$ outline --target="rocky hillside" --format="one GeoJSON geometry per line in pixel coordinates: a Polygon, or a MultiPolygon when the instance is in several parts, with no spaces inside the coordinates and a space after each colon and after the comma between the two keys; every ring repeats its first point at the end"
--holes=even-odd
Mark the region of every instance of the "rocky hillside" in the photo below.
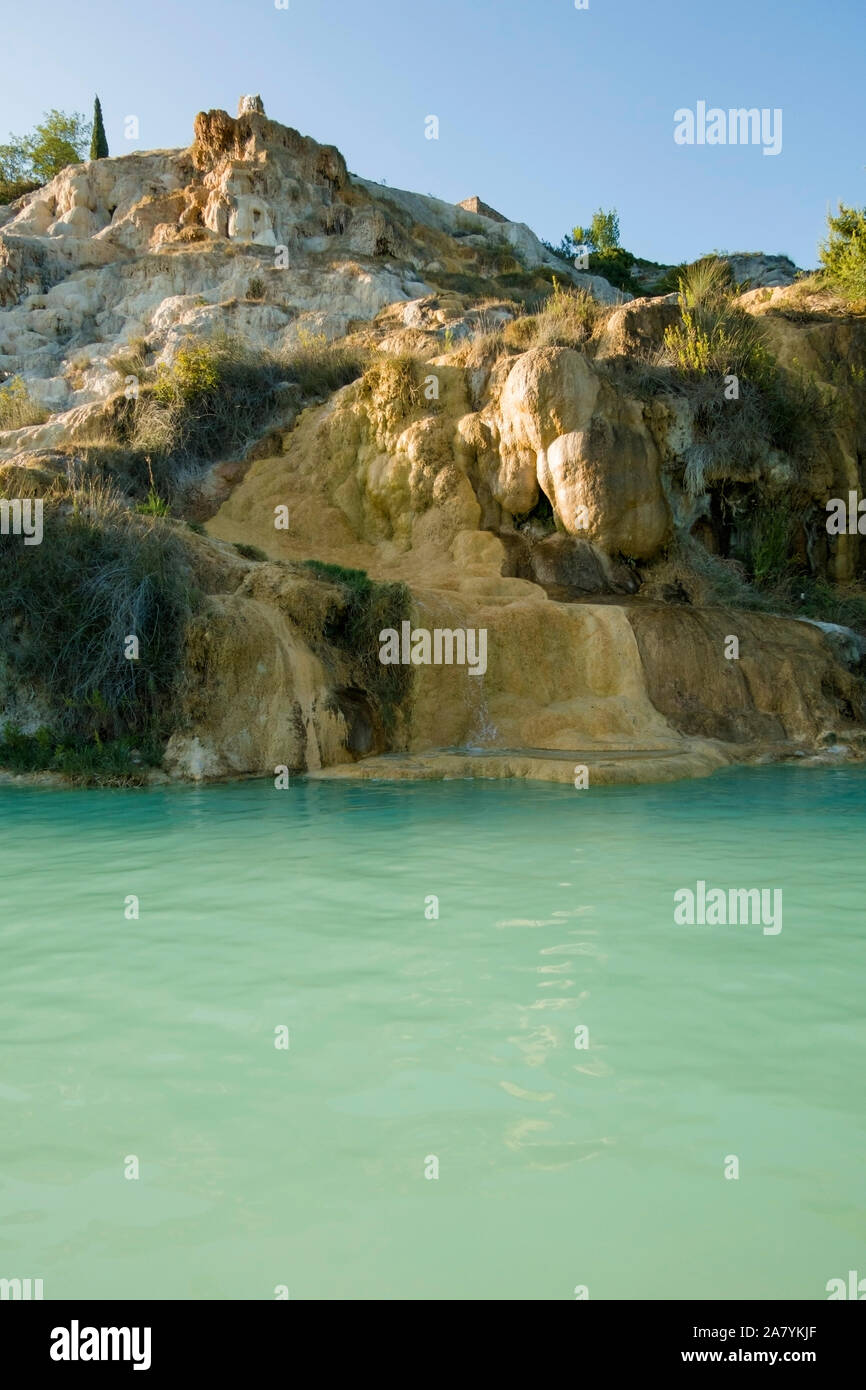
{"type": "Polygon", "coordinates": [[[350,175],[339,152],[266,118],[257,99],[243,99],[237,119],[217,110],[198,115],[191,147],[79,164],[0,213],[0,493],[44,504],[43,544],[27,548],[11,526],[0,543],[0,764],[128,780],[157,775],[204,777],[296,771],[368,776],[517,775],[572,781],[578,764],[596,781],[676,777],[755,758],[860,756],[865,746],[863,549],[859,533],[828,534],[827,501],[863,493],[865,322],[781,257],[748,256],[698,263],[675,292],[632,298],[573,266],[475,197],[460,207],[350,175]],[[485,670],[432,661],[392,665],[380,661],[380,632],[410,630],[486,633],[485,670]]]}
{"type": "Polygon", "coordinates": [[[221,110],[197,116],[194,143],[188,150],[151,152],[101,160],[67,168],[48,185],[0,211],[0,303],[3,307],[0,371],[26,373],[35,401],[58,414],[46,431],[4,442],[4,452],[17,445],[52,442],[80,423],[118,384],[107,363],[119,347],[145,334],[154,361],[168,361],[183,338],[225,329],[271,349],[287,346],[305,329],[341,337],[354,320],[370,321],[384,306],[429,294],[433,285],[485,290],[489,275],[550,265],[565,279],[575,276],[522,225],[479,216],[432,198],[393,190],[349,175],[341,154],[249,110],[234,120],[221,110]]]}

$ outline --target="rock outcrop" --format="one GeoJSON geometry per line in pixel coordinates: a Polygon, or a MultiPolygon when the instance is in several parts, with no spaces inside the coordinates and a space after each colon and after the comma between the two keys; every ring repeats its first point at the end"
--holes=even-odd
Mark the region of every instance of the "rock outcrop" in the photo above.
{"type": "Polygon", "coordinates": [[[184,338],[235,330],[277,351],[305,332],[342,336],[352,321],[369,321],[387,304],[415,299],[436,285],[436,275],[460,273],[501,246],[511,247],[527,267],[553,265],[566,280],[571,273],[521,224],[476,217],[472,234],[460,222],[470,215],[444,201],[382,186],[350,175],[339,152],[266,117],[259,97],[243,97],[235,119],[222,110],[198,113],[189,150],[137,153],[68,167],[49,183],[0,212],[0,376],[21,375],[35,400],[58,416],[55,429],[9,441],[0,435],[0,456],[26,444],[47,445],[69,433],[63,412],[102,400],[117,384],[109,359],[134,339],[145,337],[157,361],[170,361],[184,338]],[[261,282],[263,302],[242,308],[251,283],[261,282]]]}
{"type": "Polygon", "coordinates": [[[762,253],[733,253],[725,255],[735,282],[745,288],[783,287],[793,284],[798,275],[802,273],[790,258],[783,255],[766,255],[762,253]]]}

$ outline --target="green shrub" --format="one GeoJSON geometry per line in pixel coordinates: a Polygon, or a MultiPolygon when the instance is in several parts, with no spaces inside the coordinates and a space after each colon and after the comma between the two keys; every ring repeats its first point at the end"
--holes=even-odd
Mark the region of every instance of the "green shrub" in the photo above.
{"type": "Polygon", "coordinates": [[[783,505],[760,504],[751,511],[746,532],[746,545],[744,558],[748,564],[753,580],[760,589],[778,581],[797,567],[793,562],[791,545],[794,517],[783,505]]]}
{"type": "Polygon", "coordinates": [[[268,557],[263,550],[253,545],[245,543],[234,543],[234,549],[241,557],[252,561],[261,562],[267,561],[268,557]]]}
{"type": "Polygon", "coordinates": [[[809,470],[833,429],[839,408],[817,383],[796,369],[781,369],[766,345],[762,322],[738,306],[729,264],[716,257],[707,257],[686,268],[679,281],[681,321],[665,331],[664,359],[653,373],[669,372],[668,390],[687,395],[696,425],[695,441],[687,453],[686,490],[696,495],[704,491],[708,481],[753,476],[755,468],[763,468],[772,449],[784,452],[792,462],[794,483],[809,470]],[[737,377],[736,396],[728,398],[725,377],[737,377]]]}
{"type": "Polygon", "coordinates": [[[263,299],[265,294],[265,285],[261,277],[255,276],[249,282],[246,293],[246,300],[255,301],[263,299]]]}
{"type": "Polygon", "coordinates": [[[171,406],[178,402],[188,406],[198,404],[214,394],[220,386],[221,377],[227,376],[227,353],[218,346],[205,343],[197,343],[179,348],[170,369],[163,362],[159,364],[153,396],[161,405],[171,406]]]}
{"type": "Polygon", "coordinates": [[[619,245],[619,218],[615,209],[607,212],[600,209],[594,214],[590,227],[574,226],[572,233],[563,237],[557,248],[545,242],[547,249],[573,265],[579,247],[589,249],[587,273],[603,276],[613,286],[631,294],[639,295],[643,291],[630,272],[637,258],[619,245]]]}
{"type": "Polygon", "coordinates": [[[44,500],[42,545],[25,547],[16,535],[0,536],[0,648],[3,658],[3,678],[14,688],[29,686],[41,694],[55,714],[53,729],[56,738],[103,743],[131,737],[158,739],[165,731],[181,663],[184,631],[196,602],[185,545],[177,528],[160,518],[146,518],[128,509],[112,489],[95,484],[47,495],[44,500]],[[127,637],[138,637],[139,659],[126,657],[127,637]]]}
{"type": "Polygon", "coordinates": [[[149,769],[159,765],[162,753],[161,745],[143,738],[128,738],[103,741],[96,735],[90,740],[69,735],[57,735],[47,728],[41,728],[33,734],[26,734],[10,721],[0,731],[0,766],[13,772],[28,773],[47,771],[59,773],[75,785],[90,786],[136,786],[146,783],[149,769]]]}
{"type": "Polygon", "coordinates": [[[405,583],[383,583],[372,580],[365,572],[314,560],[305,561],[306,567],[323,580],[335,584],[342,590],[343,602],[325,627],[324,636],[344,651],[351,664],[356,682],[378,703],[384,729],[389,732],[393,731],[398,710],[408,697],[412,687],[412,667],[382,664],[379,659],[379,633],[388,627],[400,631],[400,624],[410,616],[411,594],[405,583]]]}
{"type": "MultiPolygon", "coordinates": [[[[295,349],[282,355],[252,348],[227,334],[188,343],[179,349],[171,366],[160,364],[152,381],[143,383],[136,399],[114,396],[98,425],[102,436],[90,441],[93,446],[119,449],[123,456],[116,460],[133,489],[141,490],[155,479],[159,495],[171,497],[180,469],[240,452],[263,430],[279,408],[286,385],[296,383],[304,403],[316,399],[359,376],[365,364],[360,353],[341,344],[331,344],[322,336],[302,333],[295,349]]],[[[117,370],[140,367],[126,374],[141,376],[145,347],[131,343],[129,352],[111,360],[117,370]]]]}
{"type": "Polygon", "coordinates": [[[146,460],[150,481],[150,488],[145,502],[136,506],[136,511],[140,514],[157,517],[167,516],[170,511],[170,504],[158,494],[149,458],[146,460]]]}
{"type": "Polygon", "coordinates": [[[837,216],[828,216],[828,239],[821,245],[819,254],[831,283],[847,299],[858,305],[866,301],[866,209],[853,209],[840,203],[837,216]]]}
{"type": "Polygon", "coordinates": [[[742,376],[759,385],[769,385],[775,374],[775,363],[765,344],[760,323],[735,304],[736,287],[733,283],[729,263],[715,257],[707,257],[686,268],[679,279],[679,298],[682,322],[666,329],[664,342],[670,362],[685,374],[698,377],[712,374],[719,377],[730,375],[742,376]]]}
{"type": "Polygon", "coordinates": [[[666,329],[665,345],[675,365],[683,372],[700,376],[711,374],[720,377],[727,375],[745,376],[755,381],[769,380],[773,360],[761,340],[760,327],[747,315],[734,312],[715,315],[682,308],[682,324],[666,329]]]}
{"type": "Polygon", "coordinates": [[[613,286],[633,295],[638,295],[642,293],[641,287],[631,274],[631,269],[636,259],[633,254],[618,246],[609,250],[589,253],[589,273],[602,276],[613,286]]]}
{"type": "Polygon", "coordinates": [[[136,507],[136,511],[141,514],[157,517],[169,515],[171,509],[169,502],[159,496],[152,485],[145,501],[136,507]]]}
{"type": "Polygon", "coordinates": [[[618,215],[615,209],[606,212],[600,208],[593,216],[589,229],[577,225],[571,233],[574,244],[585,244],[602,253],[618,249],[620,232],[618,215]]]}
{"type": "Polygon", "coordinates": [[[22,138],[10,135],[8,144],[0,145],[0,182],[11,183],[27,180],[36,180],[37,186],[51,180],[66,166],[85,160],[91,137],[91,126],[80,113],[65,113],[56,109],[44,113],[42,122],[36,126],[31,134],[22,138]]]}
{"type": "MultiPolygon", "coordinates": [[[[613,286],[630,294],[638,296],[647,293],[632,273],[632,268],[638,260],[631,252],[619,247],[610,248],[600,251],[589,249],[585,268],[574,264],[579,245],[588,246],[587,242],[575,242],[571,236],[565,236],[557,247],[548,242],[543,243],[548,250],[575,269],[580,269],[584,273],[602,276],[613,286]]],[[[549,268],[539,268],[549,274],[549,268]]]]}

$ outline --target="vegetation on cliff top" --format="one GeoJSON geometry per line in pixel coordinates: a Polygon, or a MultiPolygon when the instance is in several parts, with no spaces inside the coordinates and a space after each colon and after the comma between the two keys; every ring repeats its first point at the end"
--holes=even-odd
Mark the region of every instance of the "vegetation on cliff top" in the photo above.
{"type": "Polygon", "coordinates": [[[688,461],[686,483],[691,494],[702,492],[708,477],[736,476],[742,469],[776,449],[788,455],[798,474],[804,474],[822,437],[832,426],[832,409],[818,388],[807,379],[782,371],[769,348],[762,322],[739,306],[729,264],[717,257],[707,257],[683,271],[679,283],[680,321],[665,331],[663,364],[673,367],[680,378],[674,385],[686,394],[692,407],[697,437],[688,461]]]}
{"type": "Polygon", "coordinates": [[[866,307],[866,208],[854,209],[840,203],[837,216],[828,215],[828,235],[820,250],[821,259],[829,282],[850,302],[860,308],[866,307]]]}
{"type": "Polygon", "coordinates": [[[94,98],[94,112],[92,124],[92,132],[89,155],[91,160],[95,160],[108,157],[109,151],[107,139],[104,127],[101,105],[98,95],[94,98]]]}
{"type": "Polygon", "coordinates": [[[23,137],[10,135],[7,143],[0,145],[0,204],[9,202],[55,177],[65,167],[85,160],[91,138],[91,125],[80,112],[66,113],[53,109],[44,113],[42,122],[36,125],[33,132],[23,137]]]}

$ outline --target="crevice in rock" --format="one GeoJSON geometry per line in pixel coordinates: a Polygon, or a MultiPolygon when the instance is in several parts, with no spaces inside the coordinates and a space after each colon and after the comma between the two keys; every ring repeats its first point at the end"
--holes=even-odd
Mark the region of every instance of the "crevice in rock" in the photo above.
{"type": "Polygon", "coordinates": [[[387,746],[380,718],[369,695],[359,687],[340,687],[335,692],[336,703],[345,720],[347,731],[346,748],[356,759],[383,752],[387,746]]]}

